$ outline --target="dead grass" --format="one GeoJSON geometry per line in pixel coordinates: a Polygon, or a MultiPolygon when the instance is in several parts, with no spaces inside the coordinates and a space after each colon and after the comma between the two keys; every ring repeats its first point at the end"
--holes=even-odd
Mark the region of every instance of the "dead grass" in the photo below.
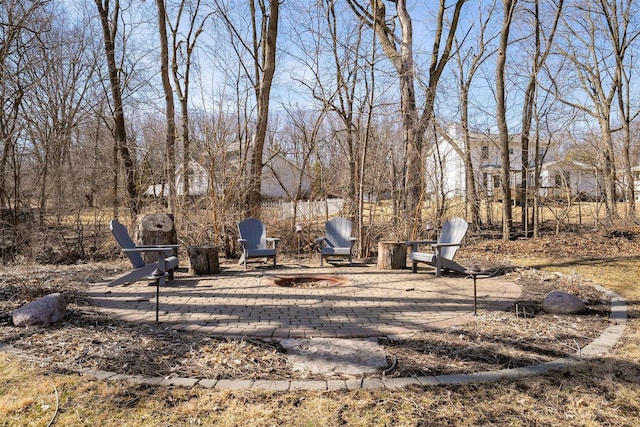
{"type": "Polygon", "coordinates": [[[318,426],[356,425],[360,426],[411,425],[491,425],[539,426],[543,425],[600,426],[604,425],[633,426],[639,422],[639,395],[635,380],[623,377],[627,368],[607,359],[559,373],[488,385],[451,386],[430,388],[410,388],[399,391],[378,390],[374,391],[308,392],[274,393],[241,391],[233,392],[215,391],[199,388],[190,389],[152,388],[117,382],[86,381],[74,375],[48,374],[43,370],[0,356],[2,400],[2,425],[46,425],[55,416],[55,426],[98,425],[104,426],[181,425],[262,426],[267,425],[318,426]]]}
{"type": "Polygon", "coordinates": [[[629,304],[630,317],[624,337],[612,353],[584,364],[560,371],[513,381],[427,388],[414,387],[396,391],[374,390],[275,393],[242,391],[230,392],[193,388],[148,387],[121,382],[96,381],[51,370],[51,366],[0,354],[0,425],[12,426],[53,424],[61,426],[92,425],[112,426],[147,425],[183,425],[262,426],[266,425],[321,426],[356,425],[368,426],[467,425],[558,426],[634,426],[640,424],[640,338],[638,316],[640,289],[637,283],[640,257],[637,238],[619,240],[599,234],[579,237],[571,236],[538,241],[500,242],[477,242],[466,247],[460,257],[489,265],[533,266],[544,271],[563,271],[567,277],[583,277],[611,288],[626,298],[629,304]]]}

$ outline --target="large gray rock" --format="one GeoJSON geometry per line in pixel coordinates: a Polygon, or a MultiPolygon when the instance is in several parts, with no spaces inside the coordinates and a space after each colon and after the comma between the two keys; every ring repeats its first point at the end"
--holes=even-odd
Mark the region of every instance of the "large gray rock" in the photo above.
{"type": "Polygon", "coordinates": [[[558,314],[575,314],[582,313],[588,309],[582,300],[576,296],[572,294],[560,291],[551,291],[545,298],[542,305],[543,310],[549,313],[558,314]]]}
{"type": "Polygon", "coordinates": [[[66,313],[66,302],[61,293],[53,293],[40,298],[25,305],[17,309],[13,314],[13,322],[15,326],[40,325],[48,326],[63,319],[66,313]]]}

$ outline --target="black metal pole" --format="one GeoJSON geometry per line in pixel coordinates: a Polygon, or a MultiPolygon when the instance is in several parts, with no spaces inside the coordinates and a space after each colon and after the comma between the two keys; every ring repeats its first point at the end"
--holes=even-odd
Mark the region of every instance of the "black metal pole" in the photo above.
{"type": "Polygon", "coordinates": [[[477,315],[477,298],[476,283],[477,275],[474,274],[473,276],[474,290],[474,315],[477,315]]]}

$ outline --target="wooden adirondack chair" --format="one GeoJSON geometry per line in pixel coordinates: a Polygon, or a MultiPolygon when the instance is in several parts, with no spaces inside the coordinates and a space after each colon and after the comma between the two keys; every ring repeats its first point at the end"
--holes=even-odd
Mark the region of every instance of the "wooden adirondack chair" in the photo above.
{"type": "Polygon", "coordinates": [[[276,266],[277,250],[277,245],[281,238],[266,238],[266,228],[264,223],[258,219],[254,218],[247,218],[238,224],[238,228],[240,236],[238,240],[243,249],[243,253],[238,264],[244,263],[244,268],[247,269],[247,260],[250,258],[273,258],[273,265],[276,266]]]}
{"type": "Polygon", "coordinates": [[[454,261],[453,259],[465,236],[468,228],[468,224],[463,218],[455,218],[446,222],[443,226],[439,237],[437,241],[429,240],[424,240],[410,241],[406,242],[407,247],[411,247],[411,251],[409,257],[412,262],[412,273],[417,273],[417,263],[422,262],[435,266],[437,277],[441,276],[442,269],[455,271],[460,273],[464,273],[466,269],[454,261]],[[419,252],[419,245],[430,245],[434,252],[419,252]]]}
{"type": "Polygon", "coordinates": [[[352,232],[352,222],[345,218],[337,217],[326,222],[325,227],[325,236],[320,238],[316,239],[316,243],[320,246],[320,265],[323,266],[323,259],[331,257],[348,257],[350,264],[352,261],[352,251],[356,238],[351,236],[352,232]]]}
{"type": "Polygon", "coordinates": [[[136,246],[129,235],[127,229],[114,218],[110,223],[110,228],[123,253],[127,255],[133,267],[133,270],[118,278],[110,282],[107,286],[113,286],[138,281],[143,279],[155,281],[156,287],[156,321],[158,321],[159,303],[159,287],[165,284],[166,279],[173,280],[174,274],[174,270],[178,265],[178,258],[174,254],[179,245],[152,245],[136,246]],[[145,263],[141,255],[143,252],[154,252],[158,254],[158,261],[150,263],[145,263]]]}

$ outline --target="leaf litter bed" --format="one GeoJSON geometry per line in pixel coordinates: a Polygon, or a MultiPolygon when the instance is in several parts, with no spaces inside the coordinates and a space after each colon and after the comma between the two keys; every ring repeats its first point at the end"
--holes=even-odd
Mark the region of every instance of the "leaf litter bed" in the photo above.
{"type": "MultiPolygon", "coordinates": [[[[15,267],[0,273],[0,341],[22,351],[25,357],[61,372],[88,368],[131,375],[220,379],[323,379],[327,376],[294,371],[287,361],[284,348],[277,341],[254,338],[235,339],[208,336],[201,333],[178,331],[160,325],[132,323],[111,318],[92,306],[84,291],[92,283],[115,274],[114,265],[107,263],[69,266],[43,266],[15,267]],[[68,312],[63,322],[50,327],[16,327],[11,324],[10,313],[27,302],[52,292],[62,292],[66,299],[68,312]]],[[[516,306],[502,312],[481,313],[466,324],[441,330],[418,333],[402,338],[378,338],[387,355],[388,367],[380,372],[363,376],[403,377],[477,372],[528,366],[575,354],[599,335],[609,324],[609,301],[587,281],[574,277],[522,268],[504,268],[504,274],[523,288],[523,294],[516,306]],[[553,315],[542,312],[541,306],[544,295],[553,290],[564,290],[574,293],[587,302],[588,311],[580,315],[553,315]]]]}

